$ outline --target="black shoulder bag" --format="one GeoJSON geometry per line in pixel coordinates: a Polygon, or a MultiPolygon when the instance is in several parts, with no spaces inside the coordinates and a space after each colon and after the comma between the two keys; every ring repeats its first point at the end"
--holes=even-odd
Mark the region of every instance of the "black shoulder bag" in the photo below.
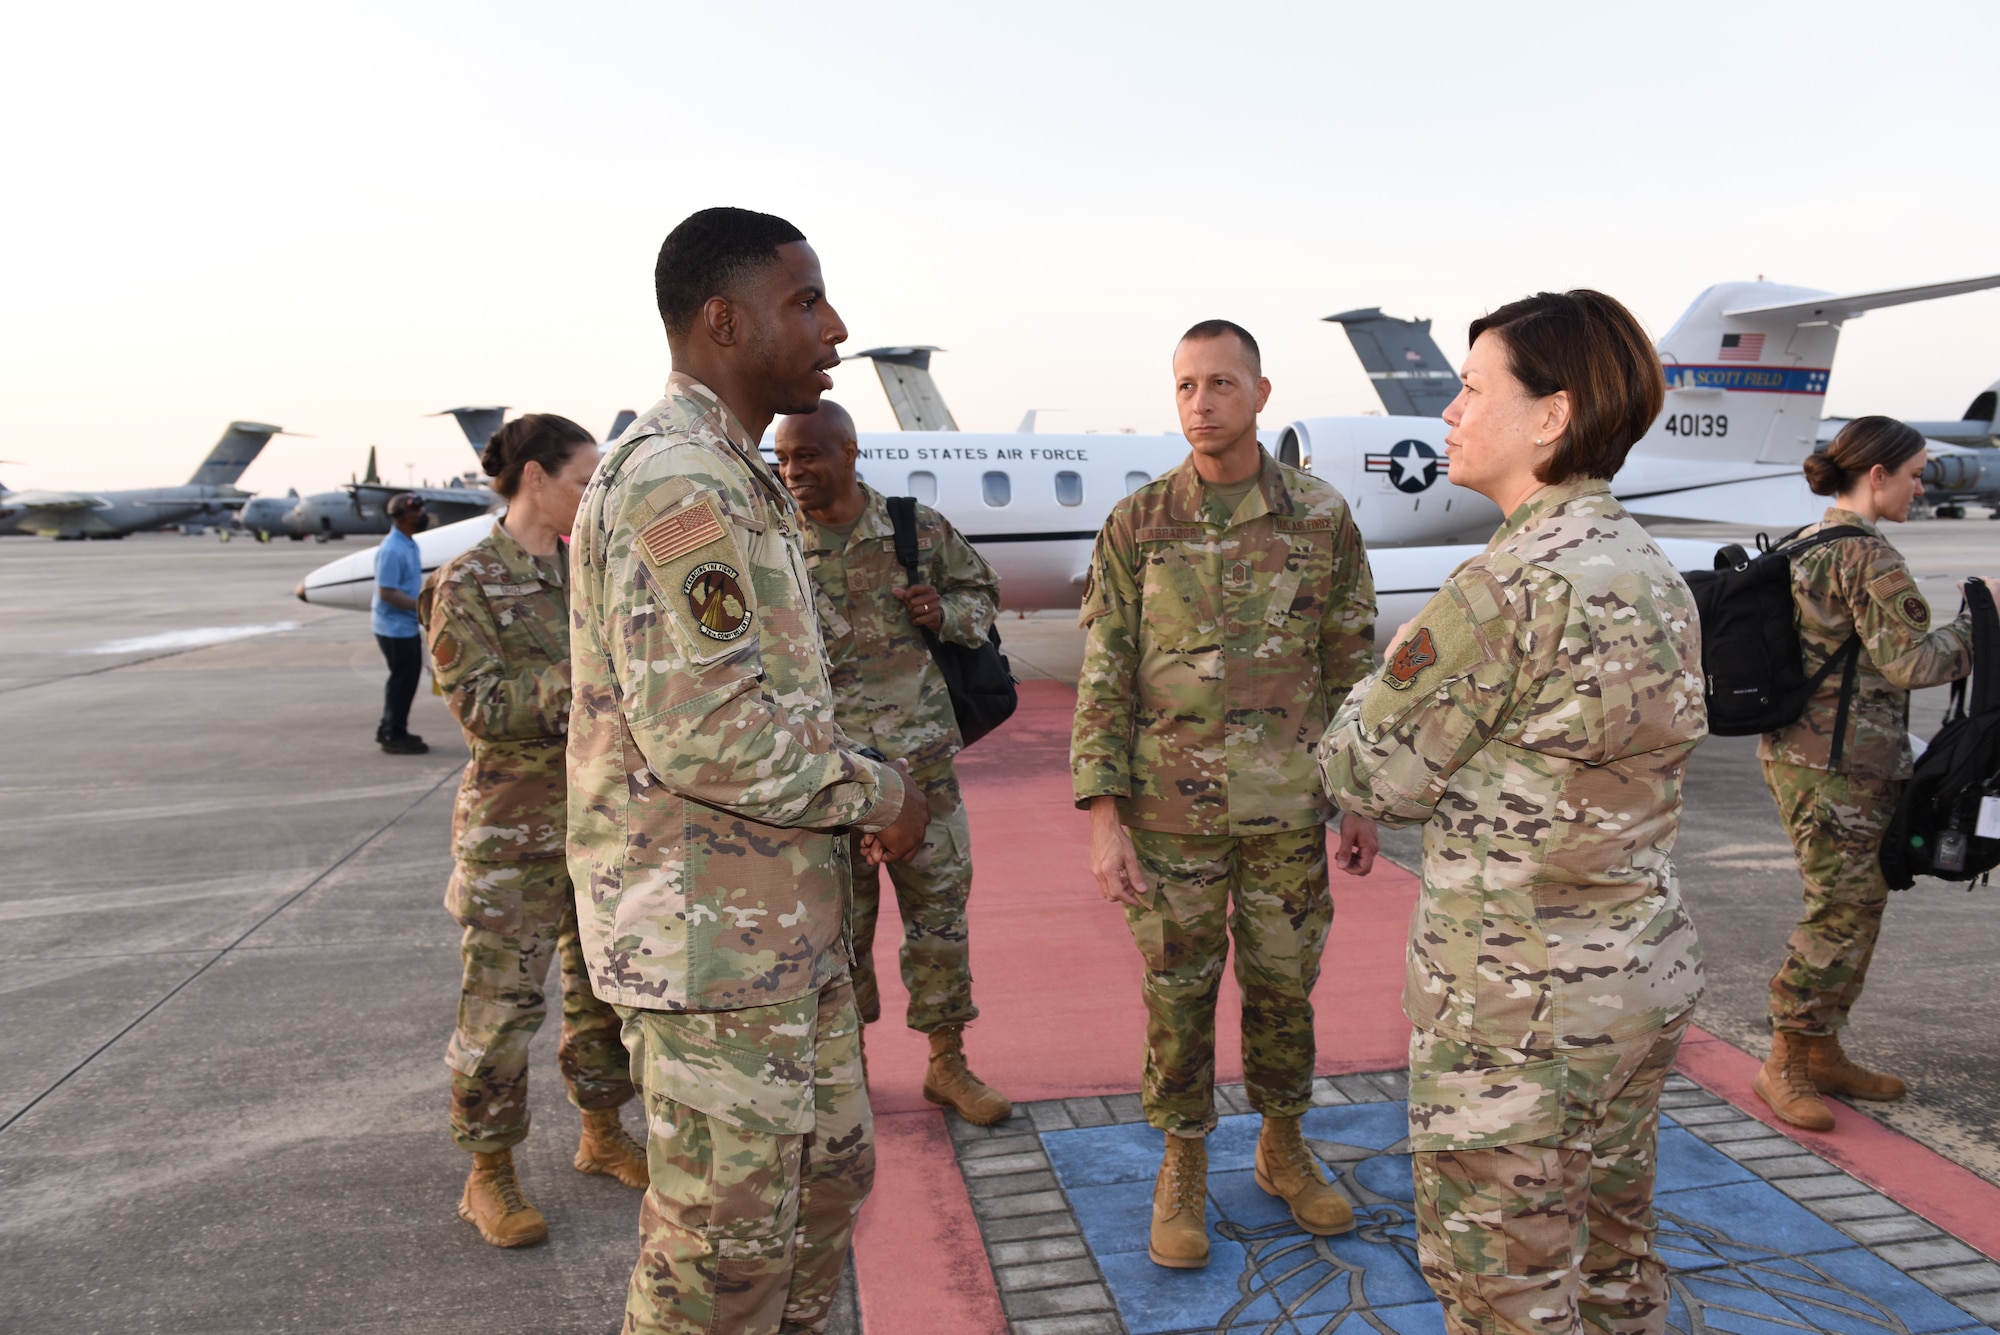
{"type": "MultiPolygon", "coordinates": [[[[1000,726],[1015,712],[1018,702],[1016,685],[995,627],[989,627],[985,643],[974,649],[941,639],[927,628],[921,628],[926,644],[947,685],[963,745],[970,746],[1000,726]]],[[[914,497],[902,496],[885,498],[894,531],[895,552],[912,586],[925,582],[920,573],[914,497]]]]}

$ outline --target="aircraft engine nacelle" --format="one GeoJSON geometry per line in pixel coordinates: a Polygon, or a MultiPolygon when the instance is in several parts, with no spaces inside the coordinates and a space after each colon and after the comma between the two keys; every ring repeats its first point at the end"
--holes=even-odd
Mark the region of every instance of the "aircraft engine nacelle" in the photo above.
{"type": "Polygon", "coordinates": [[[1949,492],[2000,492],[2000,451],[1983,450],[1932,454],[1921,474],[1922,483],[1927,490],[1949,492]]]}
{"type": "Polygon", "coordinates": [[[1445,438],[1448,428],[1441,418],[1365,416],[1312,418],[1292,422],[1279,434],[1276,452],[1280,460],[1302,468],[1331,483],[1347,498],[1363,537],[1370,546],[1437,544],[1458,541],[1485,541],[1502,519],[1496,506],[1478,494],[1449,482],[1445,438]]]}

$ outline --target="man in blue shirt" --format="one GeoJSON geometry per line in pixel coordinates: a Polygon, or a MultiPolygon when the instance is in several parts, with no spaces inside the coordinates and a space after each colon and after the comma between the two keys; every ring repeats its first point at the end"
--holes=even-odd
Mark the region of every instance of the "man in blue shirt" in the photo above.
{"type": "Polygon", "coordinates": [[[423,652],[416,602],[424,580],[420,554],[412,536],[427,527],[428,519],[421,496],[406,493],[393,496],[385,507],[394,527],[375,555],[376,587],[371,607],[372,626],[390,673],[385,689],[384,709],[376,736],[382,750],[391,754],[423,754],[429,749],[420,737],[407,732],[408,714],[421,678],[423,652]]]}

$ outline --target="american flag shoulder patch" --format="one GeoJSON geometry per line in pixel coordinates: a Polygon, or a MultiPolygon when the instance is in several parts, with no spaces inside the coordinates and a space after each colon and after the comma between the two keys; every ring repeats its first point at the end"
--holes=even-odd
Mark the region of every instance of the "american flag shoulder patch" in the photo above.
{"type": "Polygon", "coordinates": [[[704,495],[681,507],[657,518],[640,531],[638,541],[645,553],[655,565],[663,566],[684,555],[723,538],[725,531],[712,499],[704,495]]]}

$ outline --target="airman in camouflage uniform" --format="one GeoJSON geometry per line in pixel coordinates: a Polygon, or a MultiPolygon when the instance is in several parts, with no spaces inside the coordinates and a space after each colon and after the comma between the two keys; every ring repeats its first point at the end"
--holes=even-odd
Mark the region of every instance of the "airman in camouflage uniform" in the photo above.
{"type": "Polygon", "coordinates": [[[1859,526],[1867,536],[1831,540],[1791,559],[1793,591],[1806,670],[1813,674],[1854,635],[1861,641],[1845,735],[1834,760],[1842,671],[1830,671],[1797,723],[1762,737],[1759,749],[1766,779],[1797,854],[1804,885],[1804,911],[1769,988],[1774,1055],[1759,1077],[1759,1091],[1788,1121],[1823,1130],[1834,1121],[1815,1091],[1881,1099],[1901,1097],[1905,1082],[1855,1065],[1840,1047],[1839,1032],[1862,991],[1889,892],[1879,864],[1880,844],[1913,768],[1908,735],[1909,690],[1961,679],[1972,667],[1969,615],[1938,627],[1904,560],[1873,523],[1837,505],[1800,536],[1837,526],[1859,526]]]}
{"type": "MultiPolygon", "coordinates": [[[[915,506],[923,606],[912,606],[909,576],[895,553],[894,528],[883,496],[856,478],[851,418],[829,399],[813,414],[782,418],[775,440],[781,475],[803,510],[801,538],[823,632],[836,721],[853,742],[910,765],[910,778],[925,794],[932,816],[922,849],[909,861],[888,867],[904,927],[899,966],[909,994],[907,1025],[930,1038],[924,1095],[979,1125],[1010,1117],[1011,1103],[972,1074],[963,1055],[963,1030],[979,1013],[972,996],[967,909],[972,881],[969,822],[952,762],[962,743],[946,685],[914,617],[924,617],[941,639],[970,647],[982,644],[998,613],[998,575],[935,509],[915,506]],[[843,531],[823,504],[858,501],[861,507],[843,531]]],[[[850,853],[856,874],[853,913],[854,987],[863,1023],[878,1019],[881,1007],[872,954],[880,901],[879,870],[859,860],[858,848],[850,853]]]]}
{"type": "MultiPolygon", "coordinates": [[[[1322,1235],[1352,1228],[1352,1211],[1320,1178],[1296,1128],[1308,1105],[1316,1052],[1311,995],[1333,914],[1325,826],[1334,809],[1318,788],[1311,748],[1343,693],[1372,666],[1373,584],[1361,541],[1342,496],[1326,483],[1256,449],[1258,471],[1233,505],[1218,499],[1192,458],[1114,505],[1097,539],[1080,613],[1087,635],[1070,752],[1077,805],[1113,798],[1147,883],[1122,903],[1143,962],[1148,1027],[1143,1100],[1149,1122],[1169,1134],[1155,1206],[1152,1258],[1161,1265],[1196,1268],[1208,1260],[1201,1224],[1202,1139],[1214,1125],[1215,1006],[1231,933],[1235,938],[1247,1097],[1266,1119],[1258,1153],[1259,1182],[1287,1198],[1299,1225],[1322,1235]],[[1185,1212],[1186,1233],[1171,1224],[1185,1212]]],[[[1248,374],[1255,376],[1255,346],[1244,336],[1248,374]]]]}
{"type": "MultiPolygon", "coordinates": [[[[455,866],[444,905],[462,928],[463,981],[457,1026],[449,1045],[452,1138],[484,1167],[512,1183],[511,1150],[529,1131],[526,1091],[529,1042],[544,1021],[544,986],[552,960],[560,960],[563,1028],[557,1055],[573,1102],[586,1118],[576,1166],[640,1187],[646,1183],[644,1159],[619,1125],[617,1109],[634,1094],[616,1014],[593,995],[583,964],[565,848],[567,794],[564,753],[570,704],[566,558],[533,556],[497,521],[488,536],[441,568],[421,596],[435,679],[465,734],[472,755],[457,794],[453,828],[455,866]]],[[[476,1180],[459,1211],[496,1245],[523,1245],[545,1237],[546,1225],[532,1206],[475,1214],[476,1180]]]]}
{"type": "Polygon", "coordinates": [[[1650,1246],[1658,1098],[1703,981],[1698,948],[1672,865],[1687,755],[1706,732],[1698,623],[1687,585],[1601,480],[1579,477],[1540,489],[1510,515],[1483,553],[1464,564],[1407,628],[1384,667],[1351,694],[1318,748],[1326,791],[1344,808],[1396,826],[1424,824],[1423,890],[1412,924],[1403,1006],[1414,1027],[1409,1100],[1421,1262],[1455,1333],[1664,1330],[1667,1296],[1664,1268],[1650,1246]]]}
{"type": "Polygon", "coordinates": [[[849,829],[884,830],[916,795],[893,767],[860,756],[838,727],[793,504],[728,406],[702,382],[676,371],[665,395],[612,448],[584,497],[572,544],[574,699],[569,748],[571,857],[586,959],[597,995],[616,1004],[648,1108],[652,1183],[641,1211],[642,1249],[628,1297],[626,1332],[818,1330],[824,1321],[873,1171],[873,1145],[848,968],[849,829]]]}

